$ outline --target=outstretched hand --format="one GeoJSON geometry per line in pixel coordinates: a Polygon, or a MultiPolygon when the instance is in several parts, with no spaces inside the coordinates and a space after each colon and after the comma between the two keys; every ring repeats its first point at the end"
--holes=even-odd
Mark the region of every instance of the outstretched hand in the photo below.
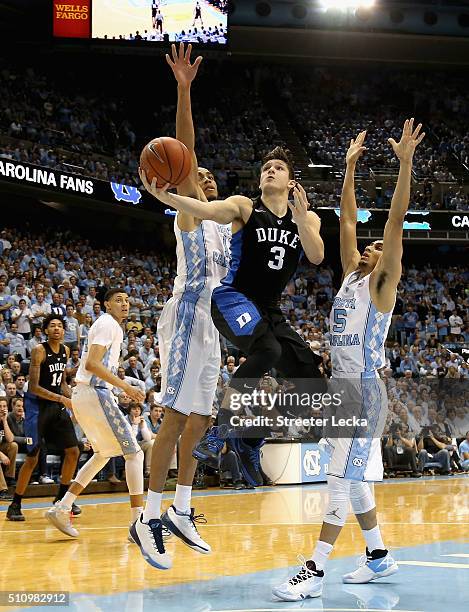
{"type": "Polygon", "coordinates": [[[346,165],[355,164],[361,156],[367,149],[363,146],[366,135],[366,130],[361,132],[360,132],[356,139],[351,139],[350,145],[346,155],[346,165]]]}
{"type": "Polygon", "coordinates": [[[150,183],[146,175],[145,170],[139,167],[138,171],[141,180],[147,192],[149,193],[162,202],[168,204],[170,203],[170,194],[168,194],[167,190],[170,186],[169,182],[162,188],[157,188],[157,181],[155,176],[150,183]]]}
{"type": "Polygon", "coordinates": [[[188,45],[186,50],[183,42],[179,44],[179,52],[177,52],[175,44],[172,44],[171,49],[172,59],[167,53],[165,57],[168,64],[171,68],[176,79],[179,85],[183,87],[189,87],[196,75],[199,67],[202,61],[202,56],[198,56],[192,65],[190,59],[192,48],[191,44],[188,45]]]}
{"type": "Polygon", "coordinates": [[[418,124],[414,131],[414,117],[409,120],[405,120],[401,139],[398,144],[394,139],[390,138],[388,140],[397,156],[401,162],[411,162],[416,148],[418,146],[425,136],[425,132],[420,133],[423,124],[418,124]]]}

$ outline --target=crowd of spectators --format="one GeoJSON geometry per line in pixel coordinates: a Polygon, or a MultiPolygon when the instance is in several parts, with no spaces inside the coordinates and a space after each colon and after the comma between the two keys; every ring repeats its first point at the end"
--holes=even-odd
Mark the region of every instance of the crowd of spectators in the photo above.
{"type": "MultiPolygon", "coordinates": [[[[67,326],[64,342],[72,349],[66,372],[69,384],[73,386],[82,348],[91,324],[103,313],[103,295],[110,286],[122,287],[130,295],[130,312],[126,327],[122,362],[117,374],[131,384],[140,386],[147,398],[140,407],[118,388],[114,389],[120,408],[127,414],[145,454],[145,470],[148,474],[152,441],[157,434],[164,413],[158,403],[161,384],[157,324],[161,311],[171,295],[176,271],[174,256],[155,251],[143,252],[122,247],[99,247],[70,233],[52,230],[35,234],[5,227],[0,234],[0,421],[7,421],[15,437],[6,434],[7,428],[0,429],[0,459],[4,469],[5,484],[0,478],[0,491],[13,481],[15,452],[24,450],[24,410],[22,399],[27,388],[29,356],[33,347],[44,340],[40,325],[44,317],[51,312],[64,316],[67,326]]],[[[467,435],[469,415],[469,366],[457,352],[460,347],[469,345],[469,271],[463,264],[441,267],[429,264],[422,267],[411,265],[405,269],[399,289],[386,350],[386,366],[383,372],[390,400],[390,414],[384,447],[386,456],[402,453],[393,449],[403,432],[416,438],[414,471],[419,473],[439,454],[433,463],[450,456],[450,468],[445,462],[443,472],[456,469],[451,462],[458,454],[448,447],[467,435]],[[443,448],[434,442],[426,443],[422,432],[434,435],[443,448]],[[437,428],[446,430],[439,442],[437,428]],[[438,386],[443,383],[449,385],[443,393],[438,386]]],[[[331,376],[328,317],[339,280],[330,266],[301,266],[282,296],[281,308],[287,319],[322,360],[321,368],[326,376],[331,376]]],[[[214,415],[232,374],[243,358],[230,343],[222,338],[222,359],[214,415]]],[[[44,456],[39,464],[38,479],[46,483],[50,478],[44,456]]],[[[112,483],[118,480],[115,461],[105,473],[112,483]]],[[[83,454],[93,452],[82,432],[80,433],[83,454]]],[[[230,466],[232,458],[228,447],[226,461],[230,466]]]]}
{"type": "MultiPolygon", "coordinates": [[[[362,207],[388,208],[395,181],[387,175],[397,171],[397,161],[387,141],[389,137],[399,137],[402,116],[411,109],[425,124],[428,137],[416,153],[414,167],[418,182],[413,191],[411,209],[469,210],[469,194],[453,177],[455,165],[462,173],[468,157],[469,125],[466,118],[469,101],[466,83],[456,76],[446,78],[451,96],[437,86],[440,75],[369,71],[358,80],[353,72],[329,68],[283,70],[263,69],[248,64],[235,66],[211,62],[209,70],[200,72],[193,97],[193,108],[197,131],[197,151],[200,163],[215,172],[222,192],[254,193],[257,189],[255,174],[263,153],[283,141],[269,108],[277,107],[276,118],[281,113],[287,116],[314,163],[332,165],[337,177],[328,182],[306,185],[311,202],[317,206],[337,206],[340,197],[341,173],[349,140],[364,128],[368,129],[367,148],[358,170],[365,182],[357,184],[357,200],[362,207]],[[273,97],[275,81],[278,93],[273,97]],[[213,96],[213,82],[218,85],[213,96]]],[[[171,77],[163,63],[155,71],[169,83],[154,105],[144,104],[140,109],[121,92],[108,94],[105,86],[98,92],[91,83],[78,94],[73,79],[58,78],[42,69],[5,65],[0,72],[2,87],[0,156],[11,159],[131,185],[139,184],[137,169],[140,149],[154,132],[175,135],[175,108],[171,77]],[[155,126],[150,135],[148,125],[155,126]]]]}

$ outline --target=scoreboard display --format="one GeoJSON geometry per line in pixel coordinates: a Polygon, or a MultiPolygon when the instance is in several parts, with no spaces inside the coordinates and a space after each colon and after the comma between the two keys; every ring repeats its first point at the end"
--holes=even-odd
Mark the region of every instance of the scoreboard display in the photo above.
{"type": "Polygon", "coordinates": [[[225,45],[228,40],[228,0],[81,0],[77,2],[53,2],[53,35],[58,38],[71,38],[94,39],[109,41],[121,41],[145,43],[172,42],[183,42],[196,44],[225,45]]]}

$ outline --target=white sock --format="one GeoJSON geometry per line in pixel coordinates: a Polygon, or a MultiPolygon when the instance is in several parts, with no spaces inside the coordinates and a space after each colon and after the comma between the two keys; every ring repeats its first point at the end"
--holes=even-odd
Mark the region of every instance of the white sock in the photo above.
{"type": "Polygon", "coordinates": [[[130,508],[131,522],[132,524],[138,519],[143,511],[143,507],[132,507],[130,508]]]}
{"type": "Polygon", "coordinates": [[[162,492],[156,492],[149,489],[148,488],[146,504],[143,513],[143,522],[148,523],[152,519],[159,519],[161,514],[161,510],[162,492]]]}
{"type": "Polygon", "coordinates": [[[192,486],[181,485],[177,484],[176,486],[176,490],[173,504],[178,511],[182,513],[190,513],[190,506],[191,498],[192,486]]]}
{"type": "Polygon", "coordinates": [[[61,501],[61,504],[65,505],[68,509],[71,509],[73,504],[75,501],[77,497],[78,496],[74,494],[69,491],[67,491],[61,501]]]}
{"type": "Polygon", "coordinates": [[[385,550],[385,547],[381,535],[379,526],[378,525],[372,529],[368,530],[363,530],[363,534],[365,539],[368,550],[371,552],[376,549],[385,550]]]}
{"type": "Polygon", "coordinates": [[[332,545],[321,540],[317,541],[315,550],[311,558],[315,563],[317,570],[323,570],[328,560],[329,555],[333,549],[333,545],[332,545]]]}

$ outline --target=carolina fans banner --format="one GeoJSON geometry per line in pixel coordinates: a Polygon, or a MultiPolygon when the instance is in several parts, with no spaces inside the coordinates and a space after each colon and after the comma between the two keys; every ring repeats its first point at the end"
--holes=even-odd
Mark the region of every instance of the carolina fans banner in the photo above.
{"type": "Polygon", "coordinates": [[[82,0],[79,2],[53,2],[53,14],[54,36],[58,37],[81,38],[89,38],[91,25],[91,7],[90,9],[91,0],[82,0]]]}

